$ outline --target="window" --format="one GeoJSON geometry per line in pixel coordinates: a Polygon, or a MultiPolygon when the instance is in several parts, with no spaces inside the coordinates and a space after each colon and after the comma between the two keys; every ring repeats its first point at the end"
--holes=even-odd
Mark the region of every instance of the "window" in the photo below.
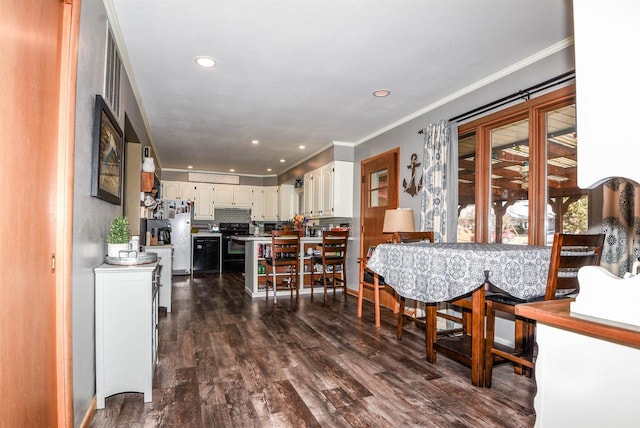
{"type": "Polygon", "coordinates": [[[540,244],[551,243],[554,232],[582,233],[587,232],[590,192],[578,188],[576,179],[577,163],[577,147],[575,101],[575,87],[572,85],[459,126],[459,190],[458,241],[498,242],[514,244],[540,244]]]}

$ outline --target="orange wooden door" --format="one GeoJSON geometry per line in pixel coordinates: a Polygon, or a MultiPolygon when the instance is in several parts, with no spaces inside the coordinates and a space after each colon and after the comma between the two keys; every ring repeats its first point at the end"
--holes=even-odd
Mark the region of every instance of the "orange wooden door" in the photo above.
{"type": "MultiPolygon", "coordinates": [[[[362,161],[361,166],[361,205],[360,258],[367,254],[369,247],[385,242],[385,238],[382,233],[385,210],[397,208],[398,200],[398,185],[399,177],[398,173],[399,155],[399,149],[395,149],[362,161]]],[[[381,297],[381,305],[391,308],[396,312],[396,301],[388,292],[382,292],[381,297]]],[[[369,299],[370,290],[365,289],[365,297],[369,299]]]]}
{"type": "Polygon", "coordinates": [[[70,426],[72,421],[70,359],[71,348],[69,319],[70,315],[69,286],[70,282],[72,166],[76,62],[79,7],[73,4],[78,0],[47,0],[22,2],[0,1],[0,51],[2,55],[0,62],[0,146],[0,185],[2,198],[2,243],[0,247],[0,369],[0,418],[2,426],[70,426]]]}

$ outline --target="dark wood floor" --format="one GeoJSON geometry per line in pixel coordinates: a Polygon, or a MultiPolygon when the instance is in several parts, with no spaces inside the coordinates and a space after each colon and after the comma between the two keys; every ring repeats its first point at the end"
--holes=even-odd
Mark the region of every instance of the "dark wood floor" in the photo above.
{"type": "Polygon", "coordinates": [[[391,311],[383,311],[383,326],[379,329],[374,328],[372,304],[365,306],[363,320],[356,318],[356,299],[350,295],[346,304],[342,298],[323,304],[321,297],[312,302],[304,295],[297,305],[287,297],[279,298],[277,305],[262,299],[251,300],[243,291],[243,278],[237,274],[174,277],[172,314],[161,313],[159,361],[154,380],[153,403],[143,403],[143,395],[138,393],[117,394],[106,399],[106,409],[96,411],[91,427],[453,427],[531,427],[536,419],[533,410],[534,381],[514,374],[510,365],[496,367],[492,389],[473,387],[470,383],[470,370],[440,355],[435,365],[425,362],[424,333],[410,324],[400,342],[395,339],[395,320],[391,311]]]}

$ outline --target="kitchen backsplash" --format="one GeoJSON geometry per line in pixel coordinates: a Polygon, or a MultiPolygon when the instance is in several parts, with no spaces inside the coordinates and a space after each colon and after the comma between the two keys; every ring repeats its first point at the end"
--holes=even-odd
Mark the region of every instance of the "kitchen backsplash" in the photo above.
{"type": "Polygon", "coordinates": [[[249,209],[225,208],[216,208],[214,214],[215,220],[193,220],[193,226],[197,228],[208,228],[208,224],[214,225],[218,225],[221,223],[251,223],[251,215],[249,209]]]}

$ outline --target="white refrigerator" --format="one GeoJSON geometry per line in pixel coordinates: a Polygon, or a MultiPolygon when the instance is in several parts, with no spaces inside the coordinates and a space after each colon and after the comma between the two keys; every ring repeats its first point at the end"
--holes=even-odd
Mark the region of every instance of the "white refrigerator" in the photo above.
{"type": "Polygon", "coordinates": [[[192,249],[191,240],[192,206],[188,201],[178,200],[164,200],[165,219],[169,220],[171,227],[171,243],[174,249],[172,275],[186,275],[190,274],[191,268],[191,253],[192,249]]]}

